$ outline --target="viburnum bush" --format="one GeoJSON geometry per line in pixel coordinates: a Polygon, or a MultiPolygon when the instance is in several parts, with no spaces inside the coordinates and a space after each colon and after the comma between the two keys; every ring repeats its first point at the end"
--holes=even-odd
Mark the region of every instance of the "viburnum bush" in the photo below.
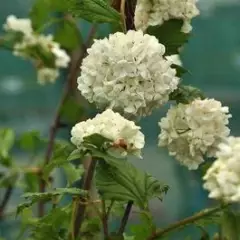
{"type": "Polygon", "coordinates": [[[0,39],[1,48],[9,50],[17,57],[30,61],[36,69],[36,75],[40,86],[57,82],[63,68],[68,72],[65,82],[65,87],[49,131],[49,138],[45,139],[36,131],[26,132],[16,136],[12,128],[0,128],[0,162],[1,166],[0,185],[5,190],[0,203],[0,219],[7,217],[6,208],[14,188],[22,188],[25,200],[16,207],[16,215],[22,224],[16,239],[41,240],[83,240],[90,239],[121,240],[141,240],[168,239],[173,232],[181,230],[186,226],[193,225],[198,227],[203,239],[239,240],[240,232],[238,227],[239,213],[232,210],[232,204],[240,201],[240,138],[231,136],[228,122],[231,115],[228,108],[215,99],[205,97],[201,90],[184,84],[180,79],[187,71],[182,65],[179,54],[191,35],[191,20],[198,15],[197,0],[40,0],[36,0],[32,7],[28,18],[19,18],[13,15],[8,16],[3,26],[4,33],[0,39]],[[149,201],[154,198],[163,200],[169,189],[168,185],[159,181],[148,173],[137,168],[127,160],[131,155],[141,159],[145,143],[144,134],[138,124],[139,119],[151,114],[168,102],[172,103],[166,116],[159,120],[159,135],[158,144],[160,148],[166,148],[179,163],[191,170],[202,169],[203,188],[209,191],[209,197],[218,201],[219,205],[202,211],[163,228],[157,228],[149,207],[149,201]],[[19,165],[13,154],[13,147],[30,156],[39,156],[29,165],[19,165]],[[67,180],[66,186],[59,188],[53,188],[54,171],[61,168],[67,180]],[[82,113],[87,107],[79,99],[80,95],[97,108],[99,113],[92,119],[82,113]],[[86,42],[84,41],[78,23],[82,19],[92,23],[86,42]],[[67,126],[72,127],[70,141],[57,139],[56,135],[60,129],[67,126]],[[133,206],[142,222],[125,230],[133,206]],[[205,227],[211,224],[221,226],[212,239],[205,227]],[[110,34],[104,38],[97,33],[102,22],[109,30],[110,34]],[[116,217],[121,219],[117,230],[111,232],[109,224],[116,217]],[[51,34],[45,34],[53,27],[51,34]]]}

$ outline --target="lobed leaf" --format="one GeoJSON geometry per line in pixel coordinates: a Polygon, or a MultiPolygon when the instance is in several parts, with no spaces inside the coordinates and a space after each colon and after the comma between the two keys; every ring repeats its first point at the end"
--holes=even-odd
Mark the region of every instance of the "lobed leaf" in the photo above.
{"type": "Polygon", "coordinates": [[[188,104],[189,103],[195,99],[200,98],[200,99],[204,99],[205,97],[200,89],[191,86],[185,85],[180,85],[175,91],[171,93],[169,97],[170,99],[175,101],[178,103],[188,104]]]}
{"type": "Polygon", "coordinates": [[[147,173],[137,168],[130,163],[122,159],[118,159],[108,156],[108,158],[104,158],[106,162],[99,162],[96,173],[96,182],[97,188],[104,199],[116,200],[119,201],[132,201],[142,209],[146,208],[150,199],[157,197],[161,199],[163,195],[168,191],[168,186],[162,184],[156,179],[147,173]]]}
{"type": "Polygon", "coordinates": [[[30,207],[34,204],[40,201],[50,201],[54,199],[55,197],[60,196],[67,194],[74,195],[82,196],[86,196],[87,192],[83,190],[76,188],[57,188],[54,190],[49,192],[39,193],[24,193],[22,197],[29,201],[19,205],[18,204],[17,211],[17,215],[25,209],[30,207]]]}
{"type": "Polygon", "coordinates": [[[238,216],[233,212],[229,209],[227,209],[223,212],[221,225],[222,229],[222,236],[228,240],[239,240],[240,238],[240,231],[239,220],[239,216],[238,216]]]}
{"type": "Polygon", "coordinates": [[[82,18],[90,22],[97,23],[104,23],[108,22],[113,23],[119,23],[119,25],[121,21],[121,17],[119,12],[118,12],[113,8],[112,8],[108,2],[103,0],[78,0],[80,1],[72,0],[68,0],[70,8],[70,12],[75,16],[82,18]]]}
{"type": "Polygon", "coordinates": [[[166,55],[170,55],[177,54],[179,53],[179,49],[188,41],[189,35],[180,31],[183,25],[183,20],[173,19],[163,23],[162,25],[152,26],[148,27],[147,31],[145,32],[156,37],[162,45],[163,44],[166,48],[165,56],[166,55]]]}
{"type": "Polygon", "coordinates": [[[7,158],[9,156],[9,152],[12,148],[14,144],[15,140],[15,133],[13,129],[7,128],[1,128],[0,131],[0,159],[3,158],[7,158]]]}
{"type": "MultiPolygon", "coordinates": [[[[61,47],[62,47],[68,50],[73,50],[80,45],[81,45],[82,41],[81,35],[75,23],[68,20],[64,20],[60,25],[57,30],[53,39],[59,43],[60,43],[61,47]]],[[[64,113],[69,120],[74,123],[79,120],[83,112],[83,108],[78,104],[74,101],[74,105],[69,106],[70,103],[67,101],[65,104],[65,113],[64,113]]]]}
{"type": "Polygon", "coordinates": [[[18,141],[21,148],[22,149],[26,151],[35,151],[43,141],[40,136],[40,133],[37,131],[28,131],[30,132],[26,132],[21,135],[18,141]]]}

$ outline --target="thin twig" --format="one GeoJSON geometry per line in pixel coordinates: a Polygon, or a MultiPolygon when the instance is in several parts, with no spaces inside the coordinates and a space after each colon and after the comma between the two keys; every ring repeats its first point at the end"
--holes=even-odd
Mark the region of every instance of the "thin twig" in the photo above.
{"type": "Polygon", "coordinates": [[[204,210],[199,212],[192,216],[179,221],[167,227],[168,228],[158,230],[151,235],[147,240],[152,240],[157,239],[163,236],[168,233],[173,231],[179,228],[186,226],[195,222],[207,216],[215,213],[220,211],[224,208],[228,206],[229,205],[220,205],[220,206],[213,208],[204,210]]]}
{"type": "Polygon", "coordinates": [[[3,218],[5,209],[9,200],[10,200],[11,195],[13,191],[13,187],[11,186],[10,186],[7,188],[2,201],[0,205],[0,219],[3,218]]]}
{"type": "Polygon", "coordinates": [[[129,201],[125,209],[124,215],[121,221],[120,227],[118,233],[118,235],[120,235],[124,233],[125,229],[126,226],[128,221],[131,210],[133,205],[133,201],[129,201]]]}
{"type": "Polygon", "coordinates": [[[109,239],[108,226],[108,217],[106,209],[106,204],[104,200],[102,200],[102,223],[103,227],[104,239],[107,240],[109,239]]]}
{"type": "MultiPolygon", "coordinates": [[[[70,74],[69,74],[65,88],[61,99],[54,118],[53,123],[50,129],[49,141],[45,157],[44,166],[48,164],[50,160],[53,151],[55,136],[56,138],[57,131],[59,127],[60,117],[61,109],[67,98],[69,93],[70,82],[72,79],[72,75],[74,73],[72,73],[70,74]]],[[[46,183],[45,181],[40,174],[39,190],[40,192],[44,192],[46,187],[46,183]]],[[[38,213],[39,217],[42,217],[44,214],[44,202],[42,201],[40,201],[38,207],[38,213]]]]}
{"type": "MultiPolygon", "coordinates": [[[[52,152],[53,152],[54,142],[56,135],[58,130],[61,125],[60,119],[61,115],[61,110],[63,105],[67,99],[70,93],[72,84],[76,79],[79,72],[79,68],[86,53],[87,48],[91,43],[93,37],[96,31],[96,30],[95,26],[93,26],[90,31],[88,38],[85,44],[82,45],[82,49],[80,49],[80,53],[78,59],[75,61],[73,61],[73,56],[69,69],[69,74],[68,74],[66,83],[60,102],[54,117],[52,125],[50,129],[49,141],[48,144],[45,156],[44,166],[48,164],[51,158],[52,152]]],[[[40,192],[44,192],[46,187],[46,183],[40,174],[39,190],[40,192]]],[[[44,214],[44,202],[40,201],[38,207],[38,213],[39,217],[43,216],[44,214]]],[[[74,53],[71,55],[74,56],[74,53]]]]}
{"type": "Polygon", "coordinates": [[[112,208],[114,204],[114,200],[111,200],[111,202],[107,210],[106,215],[108,219],[112,208]]]}
{"type": "Polygon", "coordinates": [[[126,29],[129,30],[135,30],[134,18],[136,5],[137,4],[137,0],[132,0],[130,1],[126,1],[125,7],[126,25],[126,29]]]}
{"type": "Polygon", "coordinates": [[[126,4],[126,0],[121,0],[120,8],[120,12],[122,17],[122,21],[124,33],[125,32],[127,31],[126,22],[125,8],[126,4]]]}
{"type": "MultiPolygon", "coordinates": [[[[86,207],[86,204],[81,204],[79,203],[77,207],[76,213],[76,217],[74,223],[74,225],[73,234],[75,240],[79,234],[80,229],[84,219],[86,207]]],[[[92,159],[88,168],[85,174],[84,182],[82,188],[84,190],[89,191],[91,187],[94,174],[95,169],[97,162],[97,160],[96,159],[92,159]]]]}

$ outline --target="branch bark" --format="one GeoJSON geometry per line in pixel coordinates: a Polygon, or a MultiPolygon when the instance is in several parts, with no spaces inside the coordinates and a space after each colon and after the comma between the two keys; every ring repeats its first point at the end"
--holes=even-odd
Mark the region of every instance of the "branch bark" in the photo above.
{"type": "Polygon", "coordinates": [[[10,199],[11,195],[13,191],[13,187],[11,186],[10,186],[7,188],[2,201],[0,207],[0,219],[2,219],[4,215],[4,212],[8,202],[10,199]]]}
{"type": "MultiPolygon", "coordinates": [[[[83,204],[79,203],[77,207],[76,213],[76,217],[74,223],[74,225],[73,234],[75,240],[79,234],[84,218],[86,209],[86,204],[83,204]]],[[[97,159],[91,159],[91,161],[87,170],[85,174],[84,181],[82,188],[84,190],[88,191],[91,189],[92,183],[93,178],[95,169],[97,163],[97,159]]],[[[84,199],[80,199],[83,201],[84,201],[84,199]]]]}
{"type": "Polygon", "coordinates": [[[209,215],[211,215],[222,210],[223,209],[228,206],[227,204],[225,205],[221,205],[217,207],[203,210],[190,217],[184,219],[172,224],[173,225],[168,226],[167,228],[158,230],[151,235],[147,240],[154,240],[159,238],[165,235],[166,234],[171,232],[179,228],[184,227],[197,221],[209,215]]]}
{"type": "Polygon", "coordinates": [[[126,30],[135,30],[134,19],[135,11],[137,0],[125,1],[127,0],[113,0],[112,7],[117,10],[117,11],[121,13],[123,20],[123,21],[124,26],[125,24],[126,30]],[[123,12],[124,14],[126,16],[123,16],[123,12]],[[124,6],[124,10],[123,8],[124,6]]]}
{"type": "Polygon", "coordinates": [[[103,231],[105,240],[108,240],[109,239],[108,226],[108,216],[106,208],[106,204],[104,200],[102,200],[102,219],[103,231]]]}
{"type": "MultiPolygon", "coordinates": [[[[85,44],[82,44],[82,48],[75,51],[78,53],[74,52],[73,52],[71,56],[71,61],[65,87],[57,109],[54,117],[52,125],[50,129],[49,140],[45,156],[44,165],[48,164],[51,158],[53,150],[54,145],[54,141],[57,134],[57,132],[61,125],[60,119],[61,111],[63,105],[71,92],[71,89],[74,81],[76,81],[82,61],[86,53],[87,48],[91,43],[96,30],[95,26],[93,26],[90,31],[89,35],[85,44]],[[77,53],[78,58],[75,61],[74,57],[77,53]]],[[[42,178],[41,174],[40,173],[39,190],[41,192],[45,192],[46,187],[46,183],[42,178]]],[[[44,202],[39,202],[38,209],[38,214],[41,218],[44,214],[44,202]]]]}
{"type": "Polygon", "coordinates": [[[122,235],[124,233],[125,229],[126,226],[129,218],[129,214],[130,215],[133,204],[133,201],[129,201],[126,207],[123,218],[122,218],[120,226],[118,233],[118,235],[122,235]]]}

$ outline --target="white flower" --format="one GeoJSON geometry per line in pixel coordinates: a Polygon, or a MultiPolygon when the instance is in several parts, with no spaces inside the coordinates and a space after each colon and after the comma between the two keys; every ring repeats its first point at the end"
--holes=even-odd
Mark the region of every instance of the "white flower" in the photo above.
{"type": "Polygon", "coordinates": [[[71,138],[72,143],[79,147],[80,147],[83,141],[83,138],[89,136],[93,134],[99,134],[113,142],[113,146],[118,147],[122,147],[126,152],[130,152],[135,155],[140,156],[140,152],[144,145],[144,134],[140,131],[140,127],[136,126],[134,122],[128,120],[123,117],[118,113],[113,112],[110,108],[101,113],[102,114],[97,114],[95,118],[84,121],[77,124],[72,128],[71,133],[72,137],[71,138]]]}
{"type": "Polygon", "coordinates": [[[41,68],[37,70],[37,74],[38,82],[42,85],[43,85],[47,82],[54,83],[57,78],[59,77],[59,73],[58,69],[52,68],[41,68]]]}
{"type": "Polygon", "coordinates": [[[176,65],[181,66],[183,65],[179,55],[177,54],[174,55],[166,56],[166,59],[171,62],[171,63],[176,65]]]}
{"type": "Polygon", "coordinates": [[[162,25],[166,21],[173,19],[182,19],[184,22],[182,29],[183,32],[188,33],[192,30],[191,23],[191,19],[195,17],[200,13],[196,5],[197,0],[142,0],[138,0],[135,12],[135,26],[137,30],[140,29],[145,31],[148,26],[162,25]]]}
{"type": "MultiPolygon", "coordinates": [[[[65,50],[61,49],[59,44],[57,42],[53,41],[53,36],[51,35],[46,35],[48,36],[43,35],[33,34],[28,36],[24,36],[22,41],[14,46],[14,51],[15,55],[25,56],[25,58],[27,54],[24,52],[29,52],[28,48],[38,47],[38,49],[44,53],[49,54],[54,56],[52,56],[55,60],[56,61],[52,63],[55,64],[55,67],[65,68],[67,67],[69,62],[70,62],[70,58],[67,54],[65,50]]],[[[33,56],[35,56],[34,53],[33,56]]]]}
{"type": "Polygon", "coordinates": [[[176,106],[170,108],[166,117],[161,119],[159,125],[161,128],[161,132],[159,136],[159,146],[167,146],[170,154],[176,158],[181,164],[187,166],[190,170],[195,169],[204,161],[204,156],[209,157],[215,156],[219,144],[228,136],[230,131],[228,127],[226,126],[231,115],[228,114],[228,107],[222,107],[221,102],[211,99],[201,100],[197,99],[189,104],[179,104],[176,106]]]}
{"type": "Polygon", "coordinates": [[[70,61],[70,57],[67,55],[66,51],[62,50],[59,45],[60,44],[54,44],[53,48],[51,50],[53,54],[54,54],[56,58],[55,63],[56,66],[59,67],[66,68],[68,65],[70,61]]]}
{"type": "Polygon", "coordinates": [[[47,82],[53,83],[59,76],[59,68],[67,68],[70,58],[65,51],[61,49],[59,44],[53,41],[53,35],[46,35],[48,36],[36,34],[32,33],[34,34],[28,35],[24,35],[21,42],[17,42],[14,46],[14,55],[23,57],[23,58],[31,60],[37,68],[38,81],[40,84],[44,84],[47,82]]]}
{"type": "Polygon", "coordinates": [[[81,69],[82,69],[81,75],[78,79],[78,88],[86,99],[90,102],[95,102],[98,107],[107,107],[122,111],[126,114],[140,116],[149,115],[153,109],[161,106],[168,101],[170,93],[176,89],[180,80],[176,76],[176,70],[170,67],[172,63],[164,58],[165,49],[164,45],[160,44],[156,38],[147,34],[143,34],[142,31],[134,31],[130,30],[126,34],[118,32],[110,36],[109,39],[96,40],[90,49],[88,49],[88,55],[83,61],[81,69]]]}
{"type": "Polygon", "coordinates": [[[31,35],[33,31],[32,26],[31,20],[30,19],[20,18],[15,18],[17,17],[13,15],[9,15],[7,18],[6,22],[3,26],[3,28],[7,31],[11,31],[20,32],[26,35],[31,35]]]}
{"type": "Polygon", "coordinates": [[[219,150],[217,153],[217,159],[208,170],[203,179],[205,182],[203,186],[206,189],[210,192],[209,195],[210,198],[218,199],[222,200],[226,202],[240,202],[240,137],[234,138],[236,137],[229,137],[226,143],[219,145],[219,150]]]}

